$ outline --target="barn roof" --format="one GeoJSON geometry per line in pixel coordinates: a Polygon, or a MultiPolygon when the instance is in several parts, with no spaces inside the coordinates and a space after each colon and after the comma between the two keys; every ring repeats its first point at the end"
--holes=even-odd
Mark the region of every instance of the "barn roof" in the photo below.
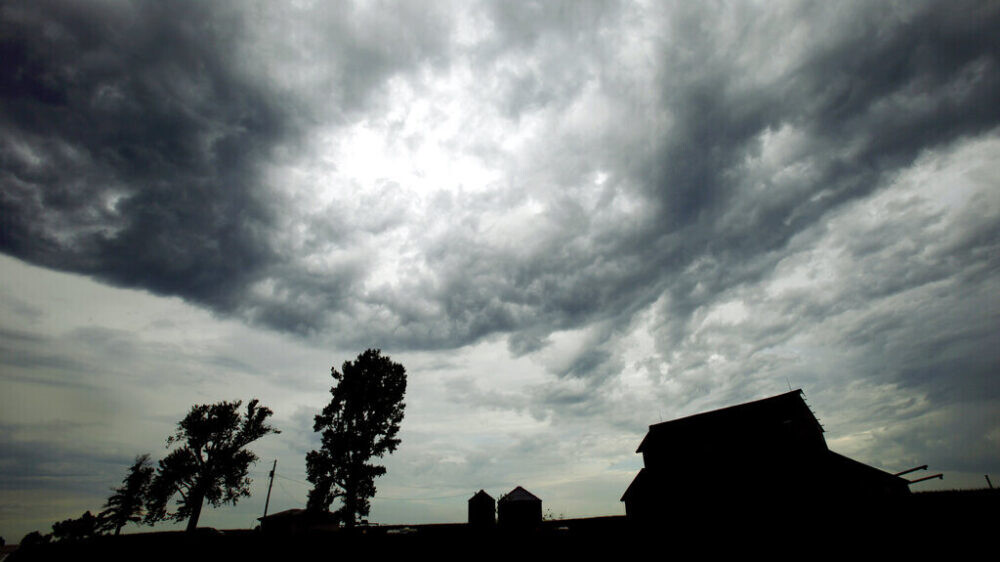
{"type": "Polygon", "coordinates": [[[541,502],[541,499],[526,490],[520,486],[517,487],[507,494],[502,497],[499,501],[502,503],[528,501],[536,501],[541,502]]]}
{"type": "Polygon", "coordinates": [[[881,482],[887,485],[909,485],[908,481],[901,477],[831,451],[829,451],[829,464],[832,470],[836,471],[836,475],[841,478],[864,479],[881,482]]]}
{"type": "Polygon", "coordinates": [[[619,501],[625,502],[630,495],[639,494],[646,483],[646,479],[648,478],[645,468],[641,468],[639,472],[628,487],[619,501]]]}
{"type": "Polygon", "coordinates": [[[822,428],[803,398],[801,388],[784,394],[693,415],[651,425],[647,433],[636,452],[640,453],[652,441],[672,435],[683,435],[693,437],[731,431],[734,427],[750,427],[793,417],[809,420],[816,425],[822,433],[822,428]]]}
{"type": "Polygon", "coordinates": [[[273,513],[264,517],[259,517],[256,519],[261,520],[265,519],[269,520],[278,519],[282,519],[290,517],[295,517],[305,513],[305,509],[293,508],[282,511],[273,513]]]}
{"type": "Polygon", "coordinates": [[[257,520],[262,521],[266,520],[271,521],[287,520],[304,519],[318,521],[337,521],[337,516],[328,511],[315,512],[311,512],[305,509],[293,508],[270,514],[265,517],[258,517],[257,520]]]}

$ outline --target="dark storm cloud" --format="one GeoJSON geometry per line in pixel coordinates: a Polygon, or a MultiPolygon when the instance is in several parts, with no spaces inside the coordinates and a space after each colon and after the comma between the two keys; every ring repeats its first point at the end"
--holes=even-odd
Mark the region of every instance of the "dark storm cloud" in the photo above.
{"type": "Polygon", "coordinates": [[[40,2],[7,4],[3,7],[3,126],[2,143],[4,223],[1,242],[4,251],[36,264],[93,275],[113,283],[181,296],[226,312],[236,309],[241,291],[275,256],[266,235],[274,217],[254,176],[269,151],[289,132],[280,102],[239,70],[233,56],[241,18],[212,3],[104,3],[40,2]]]}
{"type": "MultiPolygon", "coordinates": [[[[322,29],[309,20],[281,21],[287,12],[251,4],[203,2],[147,3],[44,1],[3,5],[0,50],[4,69],[0,83],[3,108],[0,138],[0,178],[2,182],[0,250],[35,264],[90,275],[107,282],[185,298],[225,314],[239,314],[281,330],[307,332],[324,323],[318,310],[345,307],[345,293],[357,277],[349,271],[318,277],[289,264],[292,250],[282,237],[302,217],[290,216],[282,193],[261,181],[267,166],[299,151],[305,124],[330,117],[344,121],[369,102],[370,94],[390,74],[422,57],[442,33],[406,25],[409,16],[430,22],[433,11],[402,10],[378,22],[377,13],[345,6],[315,15],[322,29]],[[272,279],[278,299],[256,298],[247,291],[262,279],[272,279]],[[300,39],[322,51],[303,54],[294,41],[300,39]],[[264,38],[271,23],[288,26],[264,38]]],[[[321,243],[334,246],[345,233],[332,232],[321,243]]]]}
{"type": "MultiPolygon", "coordinates": [[[[597,327],[579,356],[553,367],[555,374],[600,385],[622,368],[616,341],[657,301],[656,344],[664,356],[684,343],[697,311],[752,287],[772,274],[788,253],[824,236],[820,225],[833,213],[878,192],[920,155],[994,130],[999,122],[998,7],[982,3],[830,6],[804,2],[761,12],[750,6],[657,5],[648,13],[613,3],[489,4],[480,12],[483,36],[464,46],[455,40],[446,9],[336,7],[310,14],[218,3],[122,4],[49,2],[4,6],[3,28],[2,249],[25,260],[186,299],[284,331],[333,334],[339,344],[448,350],[503,334],[515,354],[536,353],[550,345],[552,332],[597,327]],[[424,215],[392,196],[406,187],[385,182],[375,201],[307,210],[264,173],[268,165],[312,157],[306,139],[314,127],[367,118],[378,123],[388,102],[381,89],[390,77],[403,75],[418,93],[465,63],[478,81],[476,114],[495,111],[513,126],[537,118],[548,127],[526,155],[503,155],[486,133],[471,128],[450,141],[506,173],[495,190],[431,196],[424,215]],[[483,217],[531,198],[541,203],[538,231],[523,244],[496,244],[483,217]],[[367,283],[382,260],[380,238],[410,228],[403,250],[413,256],[394,285],[367,283]],[[788,134],[790,146],[776,164],[760,163],[771,139],[788,134]],[[576,125],[572,115],[606,112],[607,118],[576,125]],[[313,266],[307,258],[337,256],[333,265],[313,266]]],[[[996,278],[988,250],[996,222],[986,221],[949,260],[948,271],[976,270],[989,281],[996,278]]],[[[936,267],[870,272],[878,281],[860,285],[893,295],[939,274],[936,267]]],[[[792,320],[775,320],[755,333],[760,350],[802,329],[792,320]]],[[[777,304],[804,318],[821,318],[831,310],[807,301],[777,304]]],[[[681,364],[697,371],[706,359],[691,357],[681,364]]],[[[349,201],[352,186],[333,186],[349,201]]]]}
{"type": "MultiPolygon", "coordinates": [[[[991,32],[1000,21],[996,8],[980,10],[971,4],[963,9],[924,9],[903,22],[882,6],[850,18],[831,45],[819,45],[788,71],[761,85],[741,86],[736,77],[744,77],[754,69],[735,66],[736,52],[719,52],[717,45],[690,24],[707,16],[703,13],[680,18],[673,30],[687,48],[684,60],[666,65],[661,81],[665,105],[677,120],[672,131],[639,170],[650,202],[659,209],[643,250],[652,276],[670,279],[673,272],[705,259],[708,265],[694,275],[682,275],[670,280],[674,312],[684,316],[702,303],[706,297],[691,298],[691,280],[704,284],[710,296],[769,272],[791,237],[816,223],[827,212],[879,188],[885,176],[911,164],[918,154],[964,136],[989,131],[1000,121],[1000,108],[989,101],[1000,94],[999,42],[991,32]],[[805,155],[814,171],[788,188],[770,184],[766,177],[760,197],[747,196],[744,161],[759,151],[760,135],[787,125],[801,130],[811,151],[805,155]],[[670,72],[695,61],[704,61],[689,74],[670,72]]],[[[747,26],[744,36],[733,42],[736,49],[754,34],[770,31],[747,26]]],[[[807,25],[824,25],[818,19],[807,25]]]]}
{"type": "MultiPolygon", "coordinates": [[[[457,385],[450,389],[453,401],[555,420],[598,419],[634,431],[655,420],[650,410],[612,397],[624,367],[637,363],[657,383],[651,391],[664,419],[774,394],[790,386],[806,386],[833,428],[832,439],[890,426],[864,453],[881,466],[905,468],[903,459],[934,459],[943,470],[999,467],[996,453],[982,454],[996,430],[996,417],[962,425],[954,410],[996,399],[996,293],[1000,268],[996,200],[983,191],[994,181],[995,142],[976,155],[961,147],[995,138],[1000,124],[1000,42],[993,31],[1000,26],[1000,10],[995,5],[922,3],[902,6],[862,5],[847,9],[797,4],[775,16],[740,6],[727,13],[685,5],[662,16],[665,39],[658,40],[654,100],[614,99],[634,121],[626,134],[605,126],[588,146],[573,129],[562,129],[563,110],[584,97],[579,75],[564,84],[558,71],[541,73],[530,68],[555,68],[550,59],[556,27],[537,23],[516,45],[532,63],[524,76],[507,76],[514,86],[498,89],[494,103],[513,120],[528,120],[556,107],[536,170],[518,170],[520,180],[503,193],[440,199],[437,215],[457,215],[455,228],[426,244],[424,254],[437,277],[432,290],[412,291],[443,307],[447,321],[425,328],[437,315],[424,316],[422,329],[381,332],[395,344],[446,347],[505,332],[513,354],[538,353],[552,344],[551,333],[603,325],[571,357],[548,366],[561,379],[511,395],[457,385]],[[972,166],[979,198],[958,215],[924,207],[917,188],[892,186],[913,167],[972,166]],[[533,196],[547,205],[536,220],[546,224],[526,245],[501,246],[484,237],[477,221],[499,205],[514,206],[533,196]],[[823,284],[823,271],[801,288],[773,293],[769,286],[790,272],[790,262],[807,271],[814,262],[833,266],[835,281],[823,284]],[[648,328],[657,348],[655,360],[631,356],[622,344],[626,331],[647,328],[638,312],[652,310],[648,328]],[[699,330],[709,311],[732,300],[746,304],[747,319],[699,330]],[[600,218],[619,198],[640,200],[636,214],[609,223],[600,218]],[[595,205],[582,196],[599,170],[609,176],[595,205]],[[934,452],[944,430],[965,433],[962,446],[934,452]],[[926,397],[927,405],[917,411],[893,402],[892,394],[926,397]],[[892,194],[884,209],[865,206],[887,191],[892,194]],[[746,25],[713,27],[712,22],[735,18],[746,25]],[[856,218],[872,213],[883,217],[872,224],[856,218]],[[932,413],[939,407],[952,413],[940,421],[932,413]]],[[[603,91],[625,91],[617,68],[597,65],[592,77],[603,91]]],[[[953,189],[950,176],[936,176],[931,190],[943,194],[953,189]]]]}
{"type": "MultiPolygon", "coordinates": [[[[472,317],[465,326],[471,338],[493,331],[530,330],[531,337],[515,335],[512,350],[537,349],[547,330],[574,328],[598,319],[615,318],[628,324],[637,310],[669,294],[667,347],[684,337],[686,321],[695,310],[733,288],[758,281],[772,271],[792,238],[812,227],[828,213],[882,188],[889,177],[913,163],[918,154],[988,131],[1000,124],[1000,106],[992,102],[1000,93],[997,28],[1000,23],[997,7],[971,3],[955,6],[924,4],[896,14],[890,6],[862,6],[819,34],[834,14],[814,5],[795,9],[789,19],[747,17],[734,36],[701,24],[713,21],[714,9],[686,5],[668,14],[656,83],[659,93],[654,111],[670,116],[669,125],[646,153],[615,153],[616,146],[601,146],[590,160],[612,162],[612,176],[636,186],[643,200],[653,211],[648,218],[603,231],[595,228],[587,211],[575,212],[572,198],[550,206],[547,218],[559,226],[553,236],[534,241],[529,255],[493,253],[459,237],[445,239],[428,254],[445,278],[447,308],[472,317]],[[786,126],[801,136],[797,161],[809,171],[783,185],[767,177],[754,177],[745,162],[760,155],[763,135],[779,131],[786,126]],[[801,44],[803,51],[779,73],[761,79],[754,74],[780,46],[782,28],[803,25],[825,40],[801,44]],[[741,54],[747,43],[766,43],[749,61],[741,54]],[[522,319],[513,311],[530,309],[522,319]]],[[[533,30],[532,43],[544,43],[533,30]]]]}

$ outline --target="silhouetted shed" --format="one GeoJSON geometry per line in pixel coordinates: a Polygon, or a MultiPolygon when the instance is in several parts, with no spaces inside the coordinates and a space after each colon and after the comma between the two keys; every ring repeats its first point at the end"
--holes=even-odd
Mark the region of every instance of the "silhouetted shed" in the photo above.
{"type": "Polygon", "coordinates": [[[840,501],[909,494],[906,480],[830,451],[823,436],[824,430],[803,398],[801,389],[784,394],[652,425],[636,451],[643,455],[644,466],[622,496],[629,518],[644,519],[724,508],[748,508],[820,501],[840,501]]]}
{"type": "Polygon", "coordinates": [[[515,529],[525,529],[535,527],[541,523],[542,517],[542,500],[519,486],[500,498],[497,505],[499,524],[502,528],[515,529]]]}
{"type": "Polygon", "coordinates": [[[468,523],[473,526],[480,527],[493,527],[496,523],[496,501],[487,493],[481,489],[468,500],[468,523]]]}
{"type": "Polygon", "coordinates": [[[303,509],[290,509],[272,514],[257,519],[261,522],[261,530],[268,534],[297,534],[319,529],[328,529],[337,527],[340,522],[339,517],[328,511],[316,512],[303,509]]]}

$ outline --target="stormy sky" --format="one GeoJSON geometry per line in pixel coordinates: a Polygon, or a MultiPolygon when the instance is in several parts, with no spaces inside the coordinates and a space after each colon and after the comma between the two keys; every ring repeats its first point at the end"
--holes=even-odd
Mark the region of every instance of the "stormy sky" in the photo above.
{"type": "MultiPolygon", "coordinates": [[[[36,1],[0,4],[0,438],[0,534],[10,541],[102,504],[136,454],[166,455],[164,440],[192,404],[257,397],[273,410],[281,434],[257,442],[254,495],[234,507],[204,510],[202,525],[248,528],[262,511],[269,461],[279,459],[271,511],[305,506],[304,454],[318,445],[311,419],[329,399],[329,369],[375,346],[406,366],[410,378],[401,448],[387,460],[370,519],[385,523],[464,521],[467,498],[482,487],[495,496],[520,484],[542,498],[554,516],[623,514],[620,496],[642,463],[634,451],[650,423],[803,387],[833,450],[893,472],[926,463],[946,478],[919,488],[984,486],[983,474],[1000,473],[1000,103],[1000,4],[989,2],[295,2],[36,1]]],[[[731,486],[746,485],[734,467],[731,486]]]]}

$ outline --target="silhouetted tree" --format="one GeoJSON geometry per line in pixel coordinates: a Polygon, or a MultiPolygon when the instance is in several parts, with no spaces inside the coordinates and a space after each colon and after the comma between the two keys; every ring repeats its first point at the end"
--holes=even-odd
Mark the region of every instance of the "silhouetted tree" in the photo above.
{"type": "Polygon", "coordinates": [[[330,371],[337,384],[331,388],[332,399],[320,414],[315,417],[314,431],[322,432],[322,445],[319,451],[311,451],[306,455],[307,479],[315,485],[308,496],[308,509],[326,511],[335,499],[340,499],[343,505],[337,512],[347,527],[353,527],[357,516],[366,516],[370,510],[369,499],[375,495],[374,479],[387,471],[384,467],[370,464],[368,460],[394,451],[401,441],[396,436],[403,418],[405,405],[402,401],[406,390],[406,374],[404,366],[393,362],[379,350],[368,349],[353,362],[343,362],[341,374],[334,366],[330,371]]]}
{"type": "Polygon", "coordinates": [[[196,530],[204,500],[216,507],[226,503],[236,504],[239,498],[249,496],[251,480],[248,476],[250,466],[258,460],[256,454],[246,449],[247,445],[269,434],[281,432],[266,423],[266,419],[274,413],[268,408],[258,406],[258,400],[254,399],[249,403],[244,416],[239,413],[242,401],[193,406],[187,416],[179,423],[177,433],[167,439],[168,446],[180,442],[181,447],[170,452],[159,464],[157,473],[150,486],[146,520],[151,523],[166,518],[177,520],[188,519],[187,532],[196,530]],[[168,514],[165,507],[175,494],[180,495],[175,513],[168,514]]]}
{"type": "Polygon", "coordinates": [[[101,534],[101,521],[88,510],[79,519],[68,519],[52,524],[52,537],[59,541],[76,541],[86,539],[101,534]]]}
{"type": "Polygon", "coordinates": [[[130,522],[140,523],[145,512],[144,506],[147,502],[147,496],[154,472],[148,453],[136,457],[134,464],[130,467],[121,487],[113,489],[114,493],[108,498],[107,503],[102,507],[106,508],[100,515],[102,522],[103,529],[107,531],[114,530],[114,535],[119,535],[121,528],[130,522]]]}

